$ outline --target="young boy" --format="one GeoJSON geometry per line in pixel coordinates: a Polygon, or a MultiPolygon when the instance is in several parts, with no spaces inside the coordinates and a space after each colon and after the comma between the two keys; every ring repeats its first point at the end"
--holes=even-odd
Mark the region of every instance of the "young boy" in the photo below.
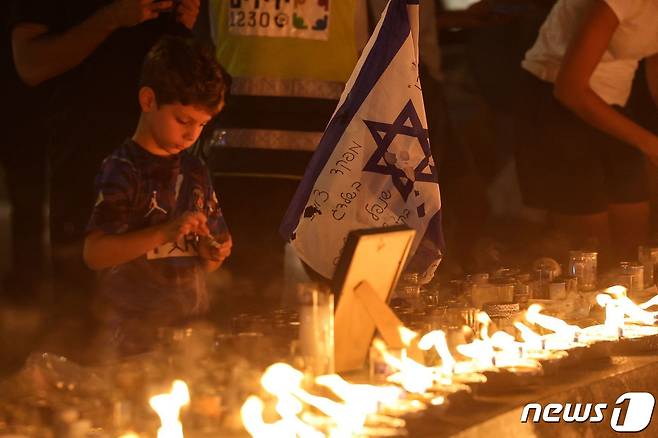
{"type": "Polygon", "coordinates": [[[225,83],[212,51],[194,40],[176,37],[165,37],[152,48],[144,61],[138,98],[142,111],[135,134],[105,159],[96,180],[97,199],[87,229],[84,251],[84,261],[91,269],[101,271],[99,288],[102,301],[107,304],[112,340],[121,356],[146,351],[157,338],[158,327],[178,324],[206,311],[208,306],[204,277],[206,272],[216,270],[230,253],[232,241],[222,217],[207,168],[199,159],[185,152],[198,138],[204,125],[223,108],[225,83]]]}

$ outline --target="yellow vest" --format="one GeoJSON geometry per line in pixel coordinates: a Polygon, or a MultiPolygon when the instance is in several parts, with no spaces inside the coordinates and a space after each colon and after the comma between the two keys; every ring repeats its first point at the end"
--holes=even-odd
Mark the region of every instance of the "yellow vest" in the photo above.
{"type": "Polygon", "coordinates": [[[357,61],[357,51],[355,41],[355,0],[212,0],[214,4],[211,9],[218,60],[233,77],[264,77],[284,79],[300,79],[339,82],[347,81],[357,61]],[[317,9],[323,4],[328,4],[328,10],[317,9]]]}

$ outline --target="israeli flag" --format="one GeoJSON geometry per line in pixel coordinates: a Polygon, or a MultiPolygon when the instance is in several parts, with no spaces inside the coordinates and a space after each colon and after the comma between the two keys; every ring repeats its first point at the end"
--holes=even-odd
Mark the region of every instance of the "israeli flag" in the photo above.
{"type": "Polygon", "coordinates": [[[441,225],[441,204],[436,165],[431,155],[426,118],[419,76],[418,0],[390,0],[380,20],[345,88],[338,105],[308,166],[281,225],[281,234],[289,241],[300,259],[327,279],[332,277],[348,234],[352,230],[405,224],[417,231],[411,251],[412,256],[408,270],[421,273],[421,282],[429,281],[439,263],[444,246],[441,225]]]}

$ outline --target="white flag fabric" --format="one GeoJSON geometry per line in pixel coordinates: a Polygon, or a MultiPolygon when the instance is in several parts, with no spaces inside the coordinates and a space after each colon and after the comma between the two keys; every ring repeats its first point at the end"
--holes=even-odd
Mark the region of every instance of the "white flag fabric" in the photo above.
{"type": "Polygon", "coordinates": [[[444,245],[441,224],[441,204],[436,165],[431,155],[426,117],[418,71],[418,0],[390,0],[350,78],[337,107],[309,164],[281,225],[281,233],[291,244],[300,259],[324,277],[331,278],[349,232],[356,229],[406,225],[418,231],[411,250],[412,257],[408,269],[421,274],[421,281],[429,281],[439,263],[444,245]]]}

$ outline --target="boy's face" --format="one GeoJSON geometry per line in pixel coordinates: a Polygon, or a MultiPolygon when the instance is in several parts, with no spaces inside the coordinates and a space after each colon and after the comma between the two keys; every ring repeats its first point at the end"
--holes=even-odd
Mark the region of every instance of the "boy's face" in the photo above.
{"type": "Polygon", "coordinates": [[[192,146],[199,136],[203,128],[212,118],[210,111],[204,108],[192,105],[184,105],[177,103],[159,105],[153,100],[150,105],[142,105],[142,109],[147,117],[153,139],[162,155],[174,155],[192,146]]]}
{"type": "Polygon", "coordinates": [[[193,106],[188,106],[177,103],[161,105],[151,114],[151,129],[153,137],[157,145],[162,151],[164,155],[172,155],[177,154],[193,145],[199,137],[204,126],[210,121],[211,117],[207,110],[193,106]]]}

